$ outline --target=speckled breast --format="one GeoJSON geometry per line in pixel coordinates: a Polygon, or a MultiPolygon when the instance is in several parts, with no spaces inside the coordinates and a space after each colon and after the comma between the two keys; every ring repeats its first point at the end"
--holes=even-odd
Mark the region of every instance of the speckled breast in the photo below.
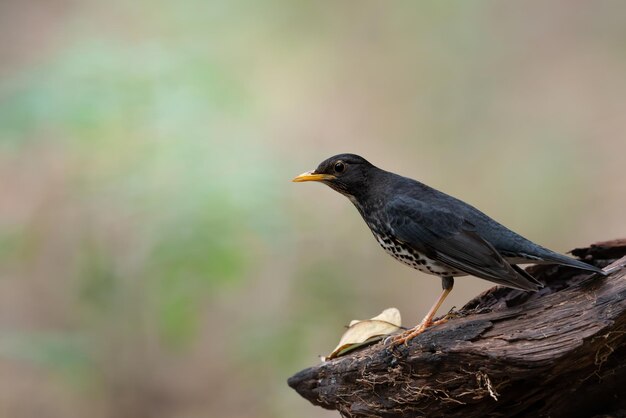
{"type": "Polygon", "coordinates": [[[381,234],[373,231],[373,234],[380,245],[387,253],[399,261],[413,268],[425,273],[440,276],[461,276],[467,274],[432,259],[423,254],[418,252],[392,237],[388,235],[381,234]]]}

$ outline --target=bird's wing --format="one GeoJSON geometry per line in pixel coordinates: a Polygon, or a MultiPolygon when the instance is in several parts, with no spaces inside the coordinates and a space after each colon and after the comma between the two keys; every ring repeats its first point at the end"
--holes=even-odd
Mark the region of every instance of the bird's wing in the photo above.
{"type": "Polygon", "coordinates": [[[506,286],[526,290],[537,290],[541,284],[527,275],[522,275],[513,268],[497,251],[493,246],[474,231],[474,227],[461,216],[444,208],[434,207],[409,197],[402,196],[393,199],[386,205],[384,213],[388,215],[386,221],[396,237],[407,245],[442,263],[475,276],[506,286]]]}

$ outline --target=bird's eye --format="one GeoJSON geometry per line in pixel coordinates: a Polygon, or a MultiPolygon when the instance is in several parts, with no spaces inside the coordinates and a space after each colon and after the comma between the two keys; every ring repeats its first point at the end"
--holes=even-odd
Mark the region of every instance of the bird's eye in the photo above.
{"type": "Polygon", "coordinates": [[[336,173],[340,173],[344,172],[345,168],[345,164],[343,162],[339,161],[337,162],[336,162],[334,166],[334,170],[336,173]]]}

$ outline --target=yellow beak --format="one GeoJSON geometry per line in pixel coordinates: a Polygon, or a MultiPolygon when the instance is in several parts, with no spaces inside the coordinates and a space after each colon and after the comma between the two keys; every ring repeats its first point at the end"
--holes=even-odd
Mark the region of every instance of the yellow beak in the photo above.
{"type": "Polygon", "coordinates": [[[296,182],[317,181],[332,180],[336,178],[335,176],[327,174],[321,174],[312,172],[314,171],[310,171],[302,174],[294,178],[294,179],[291,181],[296,182]]]}

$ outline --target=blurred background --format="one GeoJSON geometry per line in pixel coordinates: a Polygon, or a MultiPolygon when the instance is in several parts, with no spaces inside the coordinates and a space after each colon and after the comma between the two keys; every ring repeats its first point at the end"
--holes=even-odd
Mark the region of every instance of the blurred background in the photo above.
{"type": "MultiPolygon", "coordinates": [[[[596,241],[626,236],[624,164],[626,140],[626,3],[618,1],[327,2],[311,1],[183,1],[7,0],[0,2],[0,417],[64,417],[338,417],[308,404],[286,385],[286,378],[330,352],[350,319],[372,317],[390,305],[401,309],[405,326],[417,323],[440,292],[439,280],[407,268],[383,253],[348,200],[320,184],[291,184],[290,179],[340,151],[359,153],[379,166],[420,180],[471,203],[527,237],[561,252],[596,241]]],[[[460,279],[441,312],[459,306],[491,285],[470,277],[460,279]]]]}

